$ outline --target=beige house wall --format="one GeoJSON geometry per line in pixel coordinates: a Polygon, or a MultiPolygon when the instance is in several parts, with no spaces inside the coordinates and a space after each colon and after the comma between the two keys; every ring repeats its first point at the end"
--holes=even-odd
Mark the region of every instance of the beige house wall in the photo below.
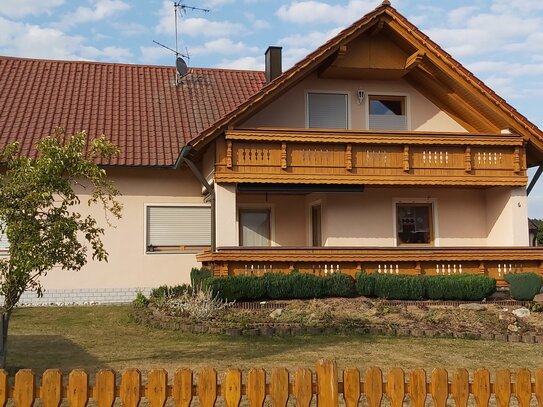
{"type": "Polygon", "coordinates": [[[466,132],[468,131],[414,88],[402,80],[395,81],[345,80],[319,79],[316,74],[312,74],[292,88],[268,106],[245,122],[241,127],[282,127],[303,128],[307,127],[306,120],[306,93],[312,91],[321,91],[347,93],[350,107],[349,128],[355,130],[367,129],[368,95],[380,95],[387,94],[403,96],[407,96],[407,110],[409,130],[418,131],[459,132],[466,132]],[[357,95],[358,89],[364,90],[365,96],[363,102],[358,104],[357,95]]]}
{"type": "MultiPolygon", "coordinates": [[[[96,206],[89,208],[82,204],[82,213],[88,213],[95,217],[105,228],[104,245],[109,254],[108,263],[91,261],[78,272],[52,270],[43,281],[46,290],[65,289],[99,289],[156,287],[165,284],[171,285],[175,284],[188,283],[191,268],[198,265],[194,253],[145,253],[145,204],[184,204],[203,203],[200,185],[186,168],[177,171],[164,169],[112,169],[107,170],[110,177],[122,194],[119,199],[123,203],[122,220],[111,219],[114,227],[108,227],[101,207],[96,206]]],[[[80,196],[84,203],[88,197],[83,192],[80,196]]]]}
{"type": "Polygon", "coordinates": [[[485,190],[486,215],[487,228],[489,232],[488,237],[488,246],[529,246],[528,219],[526,188],[516,188],[496,187],[485,190]]]}

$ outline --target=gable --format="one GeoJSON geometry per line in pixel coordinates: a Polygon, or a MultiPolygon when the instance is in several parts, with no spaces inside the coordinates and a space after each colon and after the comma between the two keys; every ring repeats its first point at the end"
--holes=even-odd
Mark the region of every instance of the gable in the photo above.
{"type": "Polygon", "coordinates": [[[190,142],[197,151],[229,127],[239,126],[246,122],[255,114],[279,98],[311,74],[316,73],[320,78],[350,80],[397,80],[402,79],[468,131],[474,133],[499,134],[505,129],[521,136],[527,141],[527,157],[529,167],[543,161],[543,132],[513,108],[394,9],[385,0],[382,5],[340,33],[267,85],[237,108],[190,142]]]}

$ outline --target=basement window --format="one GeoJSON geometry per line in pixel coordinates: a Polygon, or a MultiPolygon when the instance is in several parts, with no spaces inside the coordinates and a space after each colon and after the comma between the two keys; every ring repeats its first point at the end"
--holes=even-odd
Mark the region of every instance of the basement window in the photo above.
{"type": "Polygon", "coordinates": [[[369,130],[407,130],[406,98],[402,96],[387,96],[371,95],[369,98],[369,130]]]}
{"type": "Polygon", "coordinates": [[[211,208],[207,205],[194,206],[190,205],[175,206],[167,205],[150,205],[146,207],[146,253],[167,252],[171,253],[176,252],[193,252],[202,251],[209,248],[211,243],[211,208]]]}

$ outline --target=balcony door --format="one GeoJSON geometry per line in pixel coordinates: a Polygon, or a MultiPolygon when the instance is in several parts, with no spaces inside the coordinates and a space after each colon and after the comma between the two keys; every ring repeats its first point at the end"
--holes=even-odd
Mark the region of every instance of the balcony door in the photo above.
{"type": "Polygon", "coordinates": [[[243,208],[239,210],[239,242],[240,246],[271,246],[271,210],[268,208],[249,209],[243,208]]]}
{"type": "Polygon", "coordinates": [[[321,217],[322,213],[321,204],[312,205],[310,210],[311,224],[311,238],[312,246],[317,247],[322,246],[322,236],[321,217]]]}

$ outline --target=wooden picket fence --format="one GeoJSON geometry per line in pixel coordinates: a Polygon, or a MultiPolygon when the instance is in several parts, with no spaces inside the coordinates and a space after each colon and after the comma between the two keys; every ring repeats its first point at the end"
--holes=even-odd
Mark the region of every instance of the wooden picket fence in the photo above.
{"type": "Polygon", "coordinates": [[[59,407],[60,403],[67,400],[71,407],[85,407],[91,399],[99,407],[112,407],[118,397],[124,407],[136,407],[144,397],[151,407],[163,407],[170,397],[176,407],[189,407],[196,397],[201,407],[214,407],[219,396],[226,407],[238,407],[244,396],[249,407],[262,407],[267,396],[275,407],[285,407],[287,403],[301,407],[309,407],[313,399],[319,407],[337,407],[340,403],[350,407],[356,407],[363,395],[369,407],[379,407],[385,396],[392,407],[401,407],[407,399],[413,407],[424,407],[427,399],[432,399],[434,407],[445,407],[450,397],[457,407],[466,407],[471,394],[477,407],[486,407],[493,394],[498,407],[509,406],[512,396],[516,398],[519,407],[529,407],[534,395],[539,407],[543,407],[543,369],[536,369],[533,380],[529,369],[517,369],[513,382],[511,372],[507,369],[496,370],[493,382],[488,369],[478,369],[470,376],[466,369],[457,369],[450,374],[444,369],[433,369],[428,382],[424,369],[414,369],[405,374],[401,368],[391,368],[384,381],[383,373],[379,368],[371,367],[365,370],[362,377],[357,368],[345,368],[340,382],[336,362],[323,360],[317,362],[315,379],[311,369],[299,368],[291,376],[285,368],[273,368],[267,382],[265,369],[255,368],[249,369],[245,382],[239,369],[227,369],[220,384],[214,368],[201,368],[195,376],[190,369],[178,369],[169,385],[167,372],[163,369],[153,369],[148,373],[146,385],[142,385],[142,378],[138,369],[128,369],[121,375],[119,384],[116,383],[116,374],[111,370],[102,370],[96,373],[93,384],[89,384],[89,376],[84,370],[75,370],[70,373],[65,385],[60,370],[47,370],[42,376],[40,385],[36,384],[35,376],[31,370],[21,370],[16,374],[13,387],[6,372],[0,370],[0,407],[4,407],[8,401],[13,401],[17,407],[31,407],[38,397],[44,407],[59,407]]]}

